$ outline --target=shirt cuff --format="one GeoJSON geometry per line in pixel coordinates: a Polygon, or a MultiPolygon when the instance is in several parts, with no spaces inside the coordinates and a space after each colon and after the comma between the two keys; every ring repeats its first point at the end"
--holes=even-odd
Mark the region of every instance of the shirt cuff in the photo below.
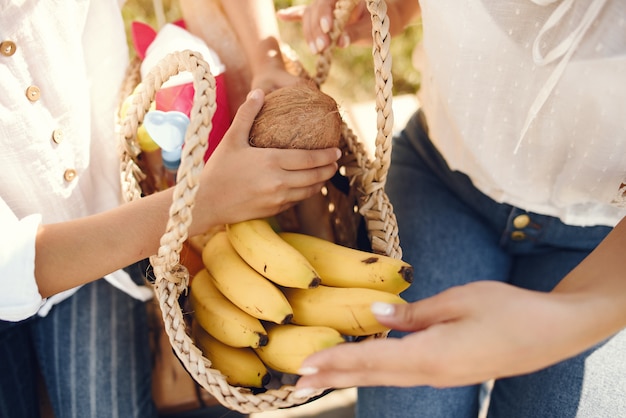
{"type": "Polygon", "coordinates": [[[44,301],[39,293],[35,277],[35,241],[38,228],[41,223],[41,215],[35,214],[26,217],[20,220],[2,220],[3,238],[0,243],[0,319],[8,321],[19,321],[34,315],[42,305],[44,301]]]}

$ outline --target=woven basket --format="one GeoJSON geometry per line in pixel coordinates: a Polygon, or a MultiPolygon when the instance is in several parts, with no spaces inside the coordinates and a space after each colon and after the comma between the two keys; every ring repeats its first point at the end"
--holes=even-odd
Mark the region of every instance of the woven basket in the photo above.
{"type": "MultiPolygon", "coordinates": [[[[294,379],[283,379],[276,387],[257,392],[248,388],[231,386],[219,371],[211,368],[211,361],[203,356],[190,335],[189,316],[183,313],[190,278],[188,271],[180,262],[180,255],[186,240],[200,175],[204,164],[203,160],[215,108],[215,82],[208,64],[192,51],[184,51],[171,54],[165,58],[139,83],[138,62],[130,66],[122,94],[122,100],[132,96],[124,117],[118,121],[118,136],[120,148],[122,188],[126,201],[132,201],[154,191],[147,181],[136,136],[138,128],[155,97],[156,92],[168,78],[185,70],[193,74],[195,94],[185,141],[166,230],[161,239],[158,253],[150,258],[155,278],[154,287],[168,337],[174,352],[194,380],[227,408],[246,414],[296,406],[311,401],[328,392],[321,390],[307,398],[295,397],[294,379]]],[[[324,187],[324,218],[330,222],[336,242],[397,258],[402,257],[395,216],[384,189],[390,158],[393,121],[390,40],[386,5],[383,0],[368,0],[367,6],[372,18],[373,53],[376,81],[375,91],[376,95],[377,136],[375,142],[374,158],[370,158],[364,146],[345,123],[343,123],[339,174],[324,187]],[[359,230],[364,231],[366,243],[359,241],[359,230]]],[[[330,51],[319,56],[315,76],[309,76],[295,57],[286,52],[288,69],[302,77],[311,78],[321,85],[325,79],[330,65],[330,51]]],[[[355,0],[339,0],[336,5],[334,24],[329,37],[334,45],[354,5],[355,0]]],[[[370,338],[383,338],[387,335],[377,335],[370,338]]]]}

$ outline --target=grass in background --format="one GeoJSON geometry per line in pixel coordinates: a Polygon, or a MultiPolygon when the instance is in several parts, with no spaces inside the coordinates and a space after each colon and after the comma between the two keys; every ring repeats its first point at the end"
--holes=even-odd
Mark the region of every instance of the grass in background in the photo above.
{"type": "MultiPolygon", "coordinates": [[[[322,89],[339,101],[346,102],[360,102],[374,99],[374,72],[371,47],[350,46],[344,49],[336,49],[333,54],[329,75],[322,89]]],[[[419,73],[414,69],[411,60],[412,51],[415,44],[419,41],[421,34],[421,27],[418,21],[407,28],[402,35],[392,38],[391,46],[392,56],[392,72],[394,87],[394,95],[409,94],[415,93],[419,87],[420,79],[419,73]]],[[[289,45],[296,53],[307,70],[314,72],[316,57],[311,55],[301,35],[301,28],[298,23],[279,22],[282,40],[289,45]]],[[[124,6],[123,13],[128,34],[130,23],[135,19],[149,24],[156,28],[158,20],[154,12],[154,0],[128,0],[124,6]]],[[[170,22],[181,18],[180,9],[177,0],[157,0],[162,1],[165,22],[170,22]]],[[[277,9],[299,4],[307,4],[309,0],[274,0],[277,9]]]]}

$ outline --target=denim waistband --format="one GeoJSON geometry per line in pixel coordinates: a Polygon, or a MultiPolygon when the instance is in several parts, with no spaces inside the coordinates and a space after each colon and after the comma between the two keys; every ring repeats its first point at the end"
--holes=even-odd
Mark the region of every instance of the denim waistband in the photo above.
{"type": "Polygon", "coordinates": [[[416,152],[419,159],[433,174],[465,204],[476,212],[481,219],[501,234],[500,244],[513,252],[532,252],[549,250],[551,248],[568,248],[588,251],[596,247],[613,228],[606,226],[594,226],[584,227],[568,225],[555,217],[532,212],[504,203],[496,202],[475,187],[468,176],[458,171],[450,170],[445,160],[428,137],[428,127],[423,113],[419,110],[409,120],[404,130],[394,138],[395,144],[393,150],[395,154],[394,158],[402,159],[401,153],[403,145],[408,145],[416,152]]]}

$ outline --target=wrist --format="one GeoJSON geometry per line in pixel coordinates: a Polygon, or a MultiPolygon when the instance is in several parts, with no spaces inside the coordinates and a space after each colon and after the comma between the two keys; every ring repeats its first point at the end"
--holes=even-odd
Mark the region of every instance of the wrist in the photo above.
{"type": "Polygon", "coordinates": [[[558,287],[548,296],[556,302],[555,306],[561,314],[557,323],[554,332],[560,332],[559,344],[555,344],[555,348],[560,347],[561,355],[564,359],[578,354],[609,338],[624,328],[625,324],[623,307],[625,302],[622,298],[603,292],[598,289],[583,287],[558,287]]]}
{"type": "Polygon", "coordinates": [[[279,41],[273,37],[268,37],[259,42],[257,50],[251,62],[252,73],[256,75],[262,72],[267,68],[284,68],[284,63],[279,41]]]}

